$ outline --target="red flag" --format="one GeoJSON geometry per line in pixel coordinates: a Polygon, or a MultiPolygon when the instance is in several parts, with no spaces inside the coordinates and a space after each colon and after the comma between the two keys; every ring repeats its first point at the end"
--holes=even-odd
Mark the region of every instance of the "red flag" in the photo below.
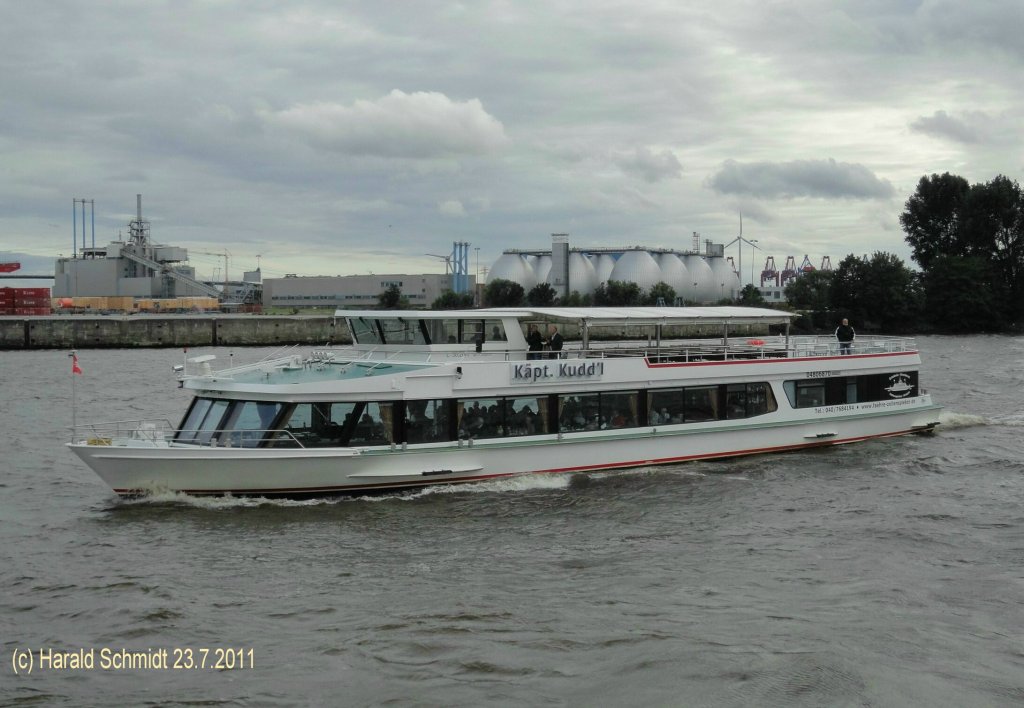
{"type": "Polygon", "coordinates": [[[81,375],[84,373],[78,363],[77,354],[72,354],[72,373],[77,375],[81,375]]]}

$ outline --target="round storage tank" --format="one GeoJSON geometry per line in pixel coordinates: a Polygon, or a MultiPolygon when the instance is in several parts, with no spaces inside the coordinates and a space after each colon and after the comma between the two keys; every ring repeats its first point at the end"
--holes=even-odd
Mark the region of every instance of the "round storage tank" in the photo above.
{"type": "Polygon", "coordinates": [[[550,255],[542,255],[537,258],[534,268],[535,284],[546,282],[550,273],[552,265],[552,260],[550,255]]]}
{"type": "Polygon", "coordinates": [[[675,290],[677,297],[686,298],[686,292],[693,289],[687,269],[677,255],[670,253],[663,253],[658,256],[658,263],[660,267],[663,281],[675,290]]]}
{"type": "Polygon", "coordinates": [[[610,275],[609,280],[636,283],[644,295],[656,284],[662,280],[661,270],[658,264],[648,251],[638,250],[631,250],[624,253],[617,261],[610,275]]]}
{"type": "Polygon", "coordinates": [[[597,274],[593,264],[589,258],[578,252],[570,252],[569,257],[568,272],[569,278],[569,292],[575,291],[583,295],[592,294],[597,286],[597,274]]]}
{"type": "Polygon", "coordinates": [[[615,266],[616,260],[611,254],[601,254],[596,256],[596,260],[594,264],[597,277],[598,286],[599,285],[608,281],[615,266]]]}
{"type": "Polygon", "coordinates": [[[708,258],[710,266],[715,277],[715,284],[718,289],[715,301],[725,298],[734,298],[738,297],[740,288],[739,279],[733,269],[731,264],[723,258],[708,258]]]}
{"type": "Polygon", "coordinates": [[[527,291],[537,283],[532,269],[523,256],[516,254],[506,253],[501,256],[492,266],[487,276],[487,283],[500,279],[508,280],[518,283],[527,291]]]}
{"type": "Polygon", "coordinates": [[[715,276],[709,264],[700,255],[688,255],[681,258],[690,276],[690,287],[684,292],[684,298],[700,303],[710,303],[719,300],[719,285],[715,281],[715,276]]]}

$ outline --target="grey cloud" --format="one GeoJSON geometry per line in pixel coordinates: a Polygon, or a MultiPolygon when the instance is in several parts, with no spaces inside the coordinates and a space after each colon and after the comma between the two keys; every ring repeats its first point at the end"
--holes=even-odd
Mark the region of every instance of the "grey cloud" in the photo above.
{"type": "Polygon", "coordinates": [[[394,89],[390,94],[375,101],[357,100],[351,106],[326,102],[302,104],[281,111],[265,113],[264,118],[268,123],[290,131],[318,148],[359,155],[421,159],[461,155],[479,155],[494,151],[504,145],[507,141],[502,123],[488,113],[477,98],[458,103],[437,92],[416,92],[409,94],[394,89]]]}
{"type": "Polygon", "coordinates": [[[648,182],[654,183],[664,179],[677,178],[681,176],[682,166],[676,157],[670,150],[666,149],[656,153],[646,147],[640,147],[629,153],[615,157],[615,162],[624,173],[640,177],[648,182]]]}
{"type": "Polygon", "coordinates": [[[799,197],[861,199],[890,198],[896,193],[891,183],[877,177],[863,165],[837,162],[833,159],[823,160],[802,160],[778,163],[767,162],[743,163],[728,159],[709,180],[710,187],[720,193],[771,199],[790,199],[799,197]]]}
{"type": "Polygon", "coordinates": [[[979,143],[979,134],[973,127],[964,121],[951,116],[943,110],[938,110],[931,116],[926,116],[919,118],[910,125],[911,129],[918,132],[963,143],[979,143]]]}

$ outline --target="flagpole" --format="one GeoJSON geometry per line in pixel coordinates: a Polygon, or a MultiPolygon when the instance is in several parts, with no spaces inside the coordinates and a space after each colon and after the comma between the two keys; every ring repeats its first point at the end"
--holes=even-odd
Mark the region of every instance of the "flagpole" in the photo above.
{"type": "Polygon", "coordinates": [[[76,411],[77,407],[76,386],[76,378],[77,376],[74,369],[77,363],[77,354],[76,350],[72,350],[71,355],[73,363],[71,379],[72,377],[72,442],[74,442],[77,434],[77,415],[76,411]]]}

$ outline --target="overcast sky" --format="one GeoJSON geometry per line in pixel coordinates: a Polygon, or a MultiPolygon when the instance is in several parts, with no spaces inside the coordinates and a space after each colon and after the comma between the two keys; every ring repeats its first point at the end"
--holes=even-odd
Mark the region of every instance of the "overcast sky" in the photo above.
{"type": "MultiPolygon", "coordinates": [[[[548,248],[552,232],[569,232],[571,245],[691,247],[693,233],[727,244],[740,232],[758,242],[757,271],[767,255],[840,259],[849,253],[892,252],[911,263],[897,218],[922,175],[950,171],[975,184],[1002,174],[1020,182],[1023,165],[1024,5],[1020,0],[857,0],[837,2],[750,0],[607,2],[394,2],[228,0],[139,2],[0,0],[0,262],[14,256],[52,271],[52,258],[72,250],[72,198],[95,199],[96,242],[104,245],[126,229],[139,192],[156,241],[188,247],[201,276],[224,264],[197,251],[230,251],[232,270],[252,269],[260,258],[265,275],[443,272],[443,262],[423,255],[450,253],[453,239],[468,241],[484,267],[506,248],[548,248]]],[[[743,253],[744,281],[749,280],[751,246],[743,253]]]]}

